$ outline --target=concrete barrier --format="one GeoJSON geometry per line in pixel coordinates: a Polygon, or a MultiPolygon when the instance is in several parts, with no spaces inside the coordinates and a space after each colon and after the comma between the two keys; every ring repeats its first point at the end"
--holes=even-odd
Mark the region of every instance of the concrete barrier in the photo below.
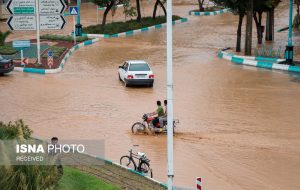
{"type": "Polygon", "coordinates": [[[230,9],[222,9],[222,10],[207,12],[191,11],[189,11],[189,15],[200,16],[211,16],[218,15],[228,12],[230,12],[230,9]]]}
{"type": "Polygon", "coordinates": [[[225,51],[221,51],[218,53],[218,57],[223,59],[228,60],[234,63],[242,65],[246,65],[251,66],[268,69],[282,70],[284,71],[295,72],[300,73],[300,67],[298,66],[293,66],[281,64],[277,64],[281,61],[283,61],[283,59],[278,59],[262,57],[256,57],[238,56],[231,53],[223,52],[225,51]]]}

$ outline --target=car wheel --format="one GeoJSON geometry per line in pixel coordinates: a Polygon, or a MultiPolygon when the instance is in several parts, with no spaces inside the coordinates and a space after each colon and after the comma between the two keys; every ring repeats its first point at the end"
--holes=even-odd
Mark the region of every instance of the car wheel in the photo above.
{"type": "Polygon", "coordinates": [[[122,81],[121,76],[120,78],[120,74],[118,74],[119,80],[122,81]]]}
{"type": "Polygon", "coordinates": [[[149,87],[153,87],[153,84],[150,84],[149,87]]]}
{"type": "Polygon", "coordinates": [[[126,81],[124,81],[125,87],[128,87],[128,83],[127,85],[126,81]]]}

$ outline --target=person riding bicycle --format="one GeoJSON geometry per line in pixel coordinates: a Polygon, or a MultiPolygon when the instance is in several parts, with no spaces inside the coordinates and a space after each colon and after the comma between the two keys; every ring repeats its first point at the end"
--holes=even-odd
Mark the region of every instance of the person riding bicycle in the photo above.
{"type": "Polygon", "coordinates": [[[155,118],[152,122],[152,123],[155,128],[156,126],[159,122],[159,117],[162,117],[164,114],[164,110],[162,106],[161,105],[161,101],[158,100],[157,103],[157,108],[154,112],[147,114],[150,116],[155,116],[157,115],[157,117],[155,117],[155,118]]]}
{"type": "Polygon", "coordinates": [[[165,110],[164,115],[160,117],[159,118],[160,127],[163,127],[165,121],[166,123],[167,119],[167,100],[164,100],[164,104],[165,110]]]}

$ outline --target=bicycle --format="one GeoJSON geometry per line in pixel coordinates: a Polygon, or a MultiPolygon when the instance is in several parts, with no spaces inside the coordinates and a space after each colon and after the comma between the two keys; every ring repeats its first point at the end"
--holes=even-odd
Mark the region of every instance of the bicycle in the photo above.
{"type": "MultiPolygon", "coordinates": [[[[129,151],[130,154],[129,155],[125,155],[120,158],[120,165],[123,165],[134,170],[143,174],[146,176],[147,176],[152,178],[153,176],[152,170],[149,163],[150,161],[146,156],[146,154],[141,152],[137,152],[137,154],[133,153],[132,147],[129,151]],[[138,160],[138,164],[136,163],[134,159],[138,160]]],[[[134,147],[138,146],[139,145],[134,145],[134,147]]]]}

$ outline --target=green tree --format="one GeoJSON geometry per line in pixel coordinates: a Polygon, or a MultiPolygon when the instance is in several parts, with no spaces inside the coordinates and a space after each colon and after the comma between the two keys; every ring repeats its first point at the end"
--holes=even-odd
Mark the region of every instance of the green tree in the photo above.
{"type": "Polygon", "coordinates": [[[3,46],[5,42],[7,37],[11,34],[11,31],[8,31],[4,32],[0,31],[0,46],[3,46]]]}
{"type": "Polygon", "coordinates": [[[247,0],[213,0],[211,1],[220,6],[222,6],[231,9],[231,10],[234,14],[239,16],[239,20],[238,25],[237,34],[236,51],[239,52],[241,51],[241,39],[242,31],[243,19],[246,13],[247,4],[247,0]]]}
{"type": "MultiPolygon", "coordinates": [[[[257,32],[258,44],[262,44],[263,35],[264,31],[264,27],[262,24],[262,14],[265,12],[269,13],[268,12],[272,11],[277,7],[280,2],[280,0],[254,0],[254,13],[253,15],[256,26],[257,32]]],[[[269,22],[267,20],[267,24],[274,24],[274,18],[273,16],[269,22]]],[[[268,32],[270,32],[269,30],[268,32]]]]}
{"type": "Polygon", "coordinates": [[[93,0],[94,4],[98,5],[100,7],[106,7],[103,15],[102,23],[103,27],[106,23],[107,16],[109,12],[113,7],[114,6],[120,3],[122,3],[122,0],[93,0]]]}
{"type": "Polygon", "coordinates": [[[157,18],[156,17],[156,14],[158,5],[160,5],[163,10],[165,16],[167,16],[167,13],[164,5],[166,1],[167,0],[161,0],[163,1],[159,0],[156,0],[156,2],[154,6],[153,15],[153,19],[157,18]]]}

